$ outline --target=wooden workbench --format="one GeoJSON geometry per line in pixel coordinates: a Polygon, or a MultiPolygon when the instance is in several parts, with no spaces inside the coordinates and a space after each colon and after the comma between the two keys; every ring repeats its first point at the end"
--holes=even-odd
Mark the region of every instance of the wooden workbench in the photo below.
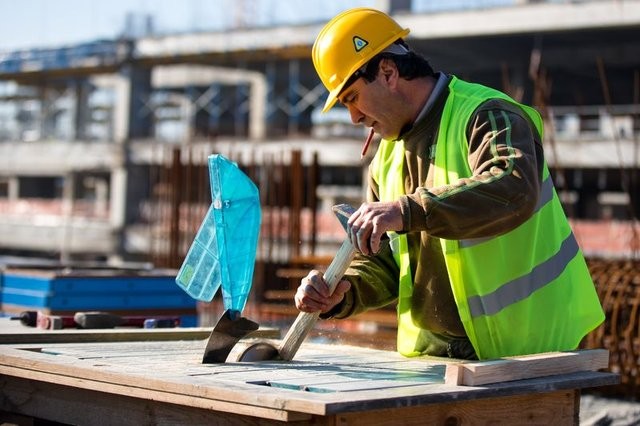
{"type": "MultiPolygon", "coordinates": [[[[340,345],[303,344],[293,362],[200,364],[207,339],[186,333],[179,340],[111,341],[63,343],[43,343],[41,339],[29,344],[26,337],[16,343],[7,338],[0,348],[0,409],[5,416],[16,415],[51,420],[67,424],[94,425],[217,425],[278,424],[282,422],[292,422],[334,425],[365,424],[528,424],[566,425],[578,423],[580,389],[617,383],[618,376],[607,372],[578,370],[597,368],[597,364],[574,368],[579,362],[569,361],[563,371],[577,370],[570,373],[472,386],[461,386],[466,374],[482,367],[494,368],[504,361],[485,363],[454,363],[432,358],[406,359],[393,352],[340,345]],[[444,380],[453,373],[460,373],[456,378],[444,380]]],[[[528,361],[505,360],[520,371],[527,371],[528,361]]],[[[581,356],[572,353],[558,355],[566,361],[566,356],[581,356]]],[[[94,333],[99,341],[102,330],[94,333]]],[[[540,371],[540,364],[530,371],[540,371]]]]}

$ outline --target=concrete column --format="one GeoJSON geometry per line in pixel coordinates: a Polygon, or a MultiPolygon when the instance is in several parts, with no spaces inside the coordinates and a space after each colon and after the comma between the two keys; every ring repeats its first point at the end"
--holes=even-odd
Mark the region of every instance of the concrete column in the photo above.
{"type": "Polygon", "coordinates": [[[111,169],[110,215],[109,219],[112,230],[117,235],[120,246],[116,257],[123,253],[126,235],[126,227],[129,218],[135,217],[137,207],[129,195],[136,192],[134,186],[139,183],[129,177],[129,144],[132,139],[151,136],[152,115],[146,108],[151,90],[151,70],[138,68],[131,65],[127,65],[121,68],[120,78],[116,80],[116,104],[114,110],[114,141],[121,146],[121,162],[111,169]]]}
{"type": "Polygon", "coordinates": [[[116,75],[113,79],[114,102],[112,116],[112,131],[110,132],[113,136],[113,140],[115,143],[124,144],[128,138],[129,130],[129,122],[130,90],[131,82],[125,75],[116,75]]]}
{"type": "Polygon", "coordinates": [[[74,173],[70,172],[64,175],[62,201],[62,217],[63,219],[60,246],[60,261],[64,263],[70,261],[71,244],[73,236],[73,210],[75,198],[75,190],[76,178],[74,173]]]}
{"type": "Polygon", "coordinates": [[[87,140],[87,127],[89,120],[90,109],[88,105],[88,100],[90,92],[90,88],[86,79],[75,80],[74,117],[72,140],[87,140]]]}
{"type": "Polygon", "coordinates": [[[51,114],[51,108],[52,104],[50,90],[47,86],[39,86],[40,100],[40,131],[39,140],[52,138],[54,131],[55,127],[55,123],[51,114]]]}
{"type": "Polygon", "coordinates": [[[208,124],[209,131],[210,133],[212,128],[215,134],[219,133],[220,123],[220,108],[215,104],[219,100],[221,88],[220,84],[214,83],[209,85],[209,90],[212,91],[211,100],[210,98],[209,104],[206,109],[209,111],[208,124]]]}
{"type": "Polygon", "coordinates": [[[386,13],[390,13],[391,5],[390,6],[391,0],[376,0],[373,7],[381,11],[386,13]]]}
{"type": "Polygon", "coordinates": [[[127,171],[125,167],[127,155],[129,136],[129,131],[131,116],[131,91],[132,82],[126,72],[114,77],[114,97],[115,103],[113,107],[112,121],[112,128],[113,142],[121,147],[122,160],[120,165],[111,169],[110,179],[109,210],[109,221],[113,234],[117,235],[118,247],[118,251],[112,255],[115,260],[119,259],[124,251],[125,230],[124,226],[127,206],[127,171]]]}
{"type": "Polygon", "coordinates": [[[18,200],[19,196],[19,178],[16,176],[10,176],[8,179],[8,192],[7,196],[9,201],[14,201],[18,200]]]}
{"type": "MultiPolygon", "coordinates": [[[[233,112],[234,120],[234,131],[236,136],[240,136],[244,134],[245,125],[246,121],[245,115],[246,109],[245,100],[250,97],[249,88],[244,84],[239,84],[235,86],[235,107],[233,112]]],[[[248,129],[248,133],[251,133],[251,129],[248,129]]]]}
{"type": "Polygon", "coordinates": [[[122,231],[126,221],[127,178],[128,174],[126,168],[123,166],[112,169],[110,178],[111,188],[110,216],[109,220],[112,227],[117,231],[122,231]]]}
{"type": "Polygon", "coordinates": [[[397,13],[410,13],[412,8],[412,0],[386,0],[389,4],[389,14],[393,15],[397,13]]]}
{"type": "Polygon", "coordinates": [[[265,71],[266,85],[265,93],[266,107],[265,113],[266,115],[266,121],[269,127],[272,129],[276,121],[276,115],[278,111],[276,99],[276,86],[277,64],[274,60],[267,62],[265,71]]]}
{"type": "Polygon", "coordinates": [[[106,180],[99,177],[90,176],[83,179],[84,187],[89,188],[93,191],[94,199],[93,212],[96,217],[104,217],[108,210],[109,204],[108,206],[109,199],[108,184],[106,180]]]}
{"type": "Polygon", "coordinates": [[[411,12],[412,4],[412,0],[376,0],[374,5],[374,9],[375,8],[391,15],[398,13],[407,13],[411,12]]]}
{"type": "Polygon", "coordinates": [[[266,101],[267,97],[267,85],[265,77],[258,73],[254,73],[250,83],[250,98],[249,127],[249,135],[250,139],[255,140],[264,139],[266,134],[266,111],[267,105],[266,101]]]}
{"type": "Polygon", "coordinates": [[[185,92],[184,101],[182,107],[182,113],[185,123],[185,127],[184,140],[180,142],[182,143],[190,144],[193,140],[197,131],[197,117],[198,109],[195,104],[198,98],[198,91],[192,85],[185,87],[185,92]]]}
{"type": "Polygon", "coordinates": [[[288,96],[290,109],[289,110],[289,124],[288,128],[289,134],[297,134],[299,129],[299,110],[298,106],[300,98],[297,89],[300,79],[300,68],[298,60],[293,59],[289,61],[289,76],[288,83],[289,81],[288,96]]]}
{"type": "Polygon", "coordinates": [[[123,66],[121,73],[128,81],[127,91],[129,95],[125,97],[127,103],[128,119],[126,124],[127,132],[127,139],[131,139],[147,137],[151,136],[152,115],[146,110],[146,103],[148,102],[151,91],[151,70],[139,68],[131,65],[123,66]]]}

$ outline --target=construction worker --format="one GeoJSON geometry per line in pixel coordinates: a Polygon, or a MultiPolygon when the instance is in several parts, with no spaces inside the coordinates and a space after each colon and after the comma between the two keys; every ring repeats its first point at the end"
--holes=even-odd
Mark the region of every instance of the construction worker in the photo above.
{"type": "Polygon", "coordinates": [[[585,262],[553,186],[543,154],[543,122],[535,109],[518,103],[504,93],[433,70],[428,61],[411,49],[404,39],[410,32],[381,11],[359,7],[337,15],[320,31],[312,50],[313,65],[329,93],[323,112],[339,102],[347,108],[354,124],[367,126],[382,138],[369,167],[367,201],[349,218],[349,236],[358,253],[331,296],[319,270],[311,271],[301,282],[294,299],[298,309],[305,312],[321,312],[321,318],[343,318],[396,302],[398,319],[397,350],[405,356],[430,355],[469,359],[483,359],[577,348],[583,337],[604,321],[603,311],[585,262]]]}

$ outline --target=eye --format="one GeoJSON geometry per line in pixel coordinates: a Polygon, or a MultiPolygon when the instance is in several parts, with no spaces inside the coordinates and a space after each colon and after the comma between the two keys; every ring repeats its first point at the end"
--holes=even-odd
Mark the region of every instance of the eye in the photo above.
{"type": "Polygon", "coordinates": [[[342,104],[346,106],[347,105],[356,101],[357,99],[357,92],[353,92],[344,97],[342,104]]]}

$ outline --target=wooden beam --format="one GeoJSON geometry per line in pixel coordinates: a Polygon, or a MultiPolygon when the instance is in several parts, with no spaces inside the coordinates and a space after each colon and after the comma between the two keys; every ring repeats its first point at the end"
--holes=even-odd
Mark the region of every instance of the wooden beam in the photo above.
{"type": "Polygon", "coordinates": [[[608,350],[602,349],[593,349],[568,352],[557,352],[502,358],[494,360],[451,363],[447,365],[445,375],[445,383],[462,386],[473,386],[550,376],[560,374],[566,374],[584,371],[595,371],[608,368],[609,356],[608,350]]]}

